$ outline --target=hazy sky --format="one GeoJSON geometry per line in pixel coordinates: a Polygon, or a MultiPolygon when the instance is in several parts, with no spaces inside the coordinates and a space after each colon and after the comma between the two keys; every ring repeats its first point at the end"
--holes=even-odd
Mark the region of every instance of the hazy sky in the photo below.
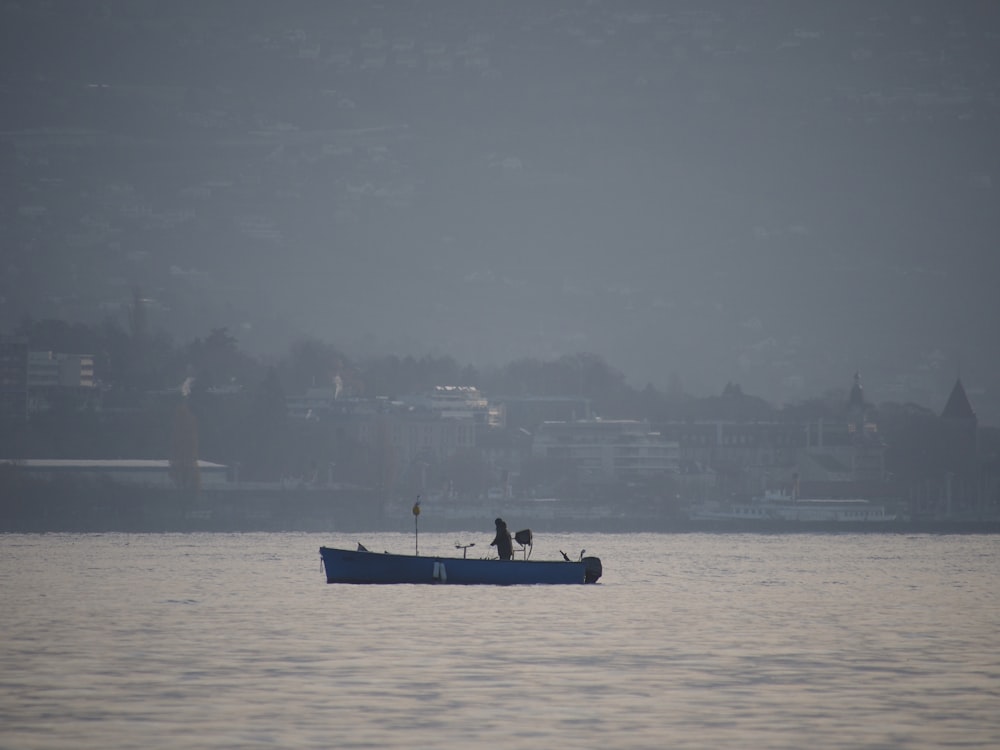
{"type": "Polygon", "coordinates": [[[138,284],[156,303],[153,320],[183,339],[226,324],[250,350],[283,350],[294,335],[316,335],[350,352],[442,353],[479,365],[583,351],[599,353],[637,384],[664,385],[673,371],[694,394],[718,392],[728,380],[778,403],[846,387],[859,369],[871,400],[913,400],[939,410],[959,372],[982,419],[1000,423],[998,207],[1000,4],[935,2],[401,2],[371,3],[239,2],[66,2],[7,3],[1,25],[3,109],[0,321],[9,326],[21,313],[100,320],[138,284]]]}

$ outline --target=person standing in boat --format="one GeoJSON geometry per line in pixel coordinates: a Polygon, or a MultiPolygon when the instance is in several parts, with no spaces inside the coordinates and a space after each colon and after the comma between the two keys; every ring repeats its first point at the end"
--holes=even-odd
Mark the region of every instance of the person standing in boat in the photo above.
{"type": "Polygon", "coordinates": [[[497,546],[498,554],[501,560],[511,560],[513,556],[513,548],[511,535],[503,518],[495,518],[496,535],[490,546],[497,546]]]}

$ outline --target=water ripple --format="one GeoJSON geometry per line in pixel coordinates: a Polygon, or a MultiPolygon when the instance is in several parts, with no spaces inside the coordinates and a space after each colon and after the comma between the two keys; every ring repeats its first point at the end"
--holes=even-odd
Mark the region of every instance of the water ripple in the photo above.
{"type": "MultiPolygon", "coordinates": [[[[355,545],[356,538],[302,534],[250,535],[60,535],[0,537],[0,629],[0,746],[16,748],[87,748],[406,747],[465,748],[488,741],[509,747],[722,748],[984,748],[1000,746],[1000,592],[1000,538],[988,536],[796,535],[556,535],[536,539],[535,558],[557,557],[559,549],[587,547],[605,561],[603,583],[590,587],[327,586],[318,568],[320,544],[355,545]]],[[[424,554],[451,554],[455,535],[420,533],[424,554]]],[[[364,541],[374,548],[409,551],[411,537],[385,533],[364,541]]]]}

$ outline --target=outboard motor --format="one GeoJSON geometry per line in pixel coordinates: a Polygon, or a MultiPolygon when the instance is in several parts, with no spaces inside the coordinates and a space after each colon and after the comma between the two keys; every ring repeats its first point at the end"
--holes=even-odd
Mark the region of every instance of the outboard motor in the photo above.
{"type": "Polygon", "coordinates": [[[603,572],[600,558],[592,556],[583,557],[582,561],[585,565],[585,583],[594,583],[599,580],[603,572]]]}

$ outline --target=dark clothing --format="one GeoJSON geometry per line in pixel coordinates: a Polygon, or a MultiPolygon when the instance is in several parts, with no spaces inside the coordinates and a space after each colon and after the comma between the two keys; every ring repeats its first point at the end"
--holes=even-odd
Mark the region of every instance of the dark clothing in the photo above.
{"type": "Polygon", "coordinates": [[[496,535],[490,546],[497,546],[498,554],[501,560],[511,560],[513,556],[513,549],[511,536],[505,523],[501,520],[497,518],[496,527],[496,535]]]}

